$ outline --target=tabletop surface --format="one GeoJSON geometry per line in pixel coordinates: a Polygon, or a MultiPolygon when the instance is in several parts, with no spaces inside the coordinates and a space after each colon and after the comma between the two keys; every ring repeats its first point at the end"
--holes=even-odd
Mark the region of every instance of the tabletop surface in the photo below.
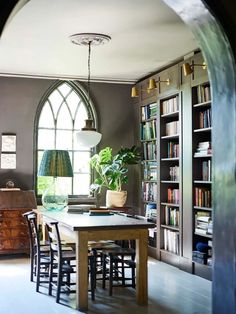
{"type": "Polygon", "coordinates": [[[41,211],[41,213],[45,218],[57,221],[69,227],[72,231],[87,230],[92,230],[96,229],[100,230],[109,229],[115,229],[119,228],[125,229],[129,228],[130,229],[135,229],[139,228],[141,229],[154,228],[156,224],[148,222],[145,220],[141,220],[116,214],[96,216],[91,216],[87,213],[81,214],[73,213],[69,213],[65,211],[55,212],[45,211],[41,211]]]}

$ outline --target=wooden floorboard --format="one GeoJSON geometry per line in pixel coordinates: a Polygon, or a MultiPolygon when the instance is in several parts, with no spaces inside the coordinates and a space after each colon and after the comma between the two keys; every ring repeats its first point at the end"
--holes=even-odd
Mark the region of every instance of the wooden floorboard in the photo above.
{"type": "MultiPolygon", "coordinates": [[[[138,306],[136,303],[135,292],[130,288],[114,288],[114,296],[108,297],[108,289],[104,291],[102,288],[98,287],[96,294],[96,299],[93,303],[89,296],[89,311],[86,313],[97,314],[133,314],[211,314],[211,282],[202,278],[187,273],[167,264],[149,258],[148,263],[149,280],[148,281],[148,306],[138,306]]],[[[84,313],[77,311],[70,307],[75,305],[75,300],[74,295],[70,298],[65,300],[64,304],[55,304],[55,298],[47,296],[45,289],[41,289],[42,293],[35,293],[35,284],[29,281],[29,259],[25,257],[14,258],[6,257],[0,257],[0,314],[40,314],[44,313],[49,314],[67,314],[84,313]]]]}

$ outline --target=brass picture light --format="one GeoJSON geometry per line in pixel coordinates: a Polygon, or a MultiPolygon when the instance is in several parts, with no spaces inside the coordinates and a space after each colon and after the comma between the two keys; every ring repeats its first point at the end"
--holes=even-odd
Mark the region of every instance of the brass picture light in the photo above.
{"type": "Polygon", "coordinates": [[[183,68],[184,76],[187,76],[191,74],[192,73],[193,73],[195,65],[196,66],[200,66],[203,68],[201,69],[206,69],[206,63],[204,62],[201,64],[196,64],[192,63],[191,66],[189,63],[185,63],[183,64],[183,68]]]}
{"type": "MultiPolygon", "coordinates": [[[[149,78],[148,87],[145,89],[141,89],[141,91],[146,91],[144,92],[151,93],[149,92],[155,89],[157,89],[157,84],[160,83],[164,82],[167,84],[165,85],[170,85],[170,80],[169,78],[165,80],[160,80],[156,81],[155,79],[151,78],[150,80],[149,78]]],[[[137,97],[139,97],[139,92],[136,86],[133,86],[131,90],[131,96],[132,98],[137,97]]]]}

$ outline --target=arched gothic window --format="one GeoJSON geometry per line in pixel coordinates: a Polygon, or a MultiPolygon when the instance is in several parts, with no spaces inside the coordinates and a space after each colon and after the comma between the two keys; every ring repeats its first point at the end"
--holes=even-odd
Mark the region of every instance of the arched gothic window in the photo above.
{"type": "MultiPolygon", "coordinates": [[[[74,178],[61,178],[64,182],[64,186],[69,195],[81,195],[85,196],[89,195],[89,189],[91,178],[89,163],[91,155],[91,149],[79,147],[76,141],[75,135],[77,131],[84,127],[85,121],[89,116],[95,121],[95,110],[88,104],[86,96],[82,88],[71,82],[59,82],[44,96],[40,104],[36,121],[37,161],[37,170],[38,170],[44,150],[49,149],[55,149],[68,150],[70,155],[74,174],[74,178]]],[[[41,195],[52,179],[51,177],[45,177],[37,176],[37,195],[41,195]]]]}

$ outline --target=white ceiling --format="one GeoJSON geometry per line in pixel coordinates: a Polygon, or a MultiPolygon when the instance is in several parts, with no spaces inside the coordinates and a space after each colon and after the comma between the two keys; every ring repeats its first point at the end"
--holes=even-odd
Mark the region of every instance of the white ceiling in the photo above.
{"type": "Polygon", "coordinates": [[[153,72],[197,48],[193,35],[176,14],[160,0],[52,0],[31,0],[12,18],[5,28],[0,41],[0,75],[14,75],[60,78],[82,79],[87,77],[87,61],[88,51],[87,47],[72,44],[68,37],[72,34],[82,32],[91,32],[107,34],[112,38],[110,43],[100,46],[93,46],[91,57],[91,79],[99,80],[133,82],[153,72]]]}

